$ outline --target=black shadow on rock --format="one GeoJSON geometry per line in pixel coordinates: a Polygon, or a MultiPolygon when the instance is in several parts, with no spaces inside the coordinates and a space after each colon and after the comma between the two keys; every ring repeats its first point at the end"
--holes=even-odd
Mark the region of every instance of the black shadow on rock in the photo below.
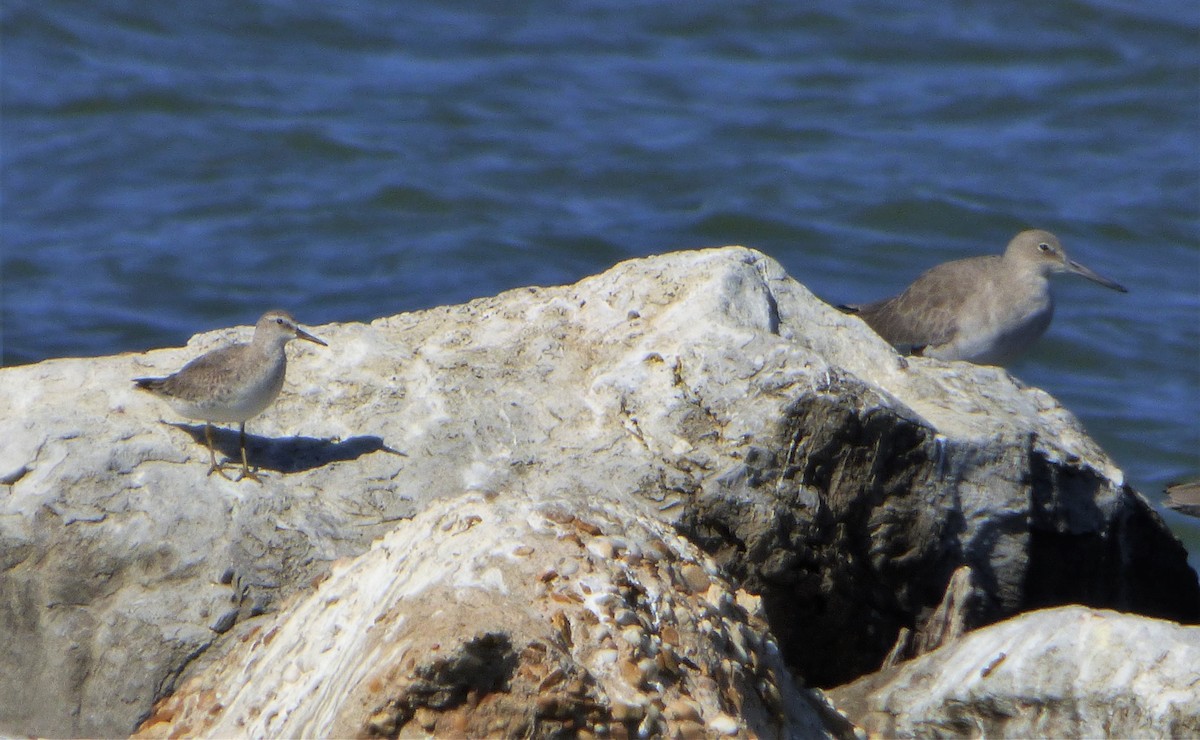
{"type": "Polygon", "coordinates": [[[1126,486],[1122,488],[1116,511],[1105,529],[1079,532],[1070,522],[1101,517],[1094,502],[1094,492],[1104,484],[1099,474],[1089,469],[1056,465],[1039,452],[1031,455],[1033,508],[1029,561],[1024,591],[1027,608],[1033,609],[1075,603],[1096,608],[1113,609],[1192,625],[1200,623],[1200,579],[1188,563],[1186,547],[1172,535],[1158,513],[1126,486]],[[1051,493],[1056,489],[1063,491],[1055,500],[1051,493]],[[1056,500],[1064,503],[1056,510],[1051,503],[1056,500]]]}
{"type": "Polygon", "coordinates": [[[726,472],[687,501],[676,525],[679,532],[710,555],[731,581],[758,596],[786,661],[810,686],[831,687],[877,670],[904,628],[920,632],[942,600],[955,570],[968,565],[978,586],[973,604],[963,613],[967,630],[1031,609],[1076,603],[1193,623],[1200,621],[1200,589],[1184,548],[1145,501],[1127,488],[1110,504],[1108,480],[1082,463],[1057,463],[1031,447],[1024,477],[1030,488],[1028,507],[996,508],[965,543],[966,521],[956,479],[942,477],[942,448],[935,430],[879,400],[871,389],[855,380],[837,378],[829,389],[802,395],[783,411],[775,434],[745,455],[744,463],[726,472]]]}
{"type": "MultiPolygon", "coordinates": [[[[334,462],[353,460],[373,452],[386,452],[397,455],[404,454],[385,445],[381,437],[373,436],[358,436],[338,441],[308,437],[288,437],[272,438],[246,433],[246,448],[249,465],[253,469],[273,471],[285,474],[295,473],[322,467],[334,462]]],[[[239,430],[213,425],[213,443],[217,453],[226,457],[228,463],[240,465],[239,430]]],[[[207,447],[205,425],[164,422],[187,433],[202,447],[207,447]]]]}
{"type": "Polygon", "coordinates": [[[957,544],[965,525],[960,511],[929,511],[920,488],[937,483],[937,444],[932,430],[883,406],[863,384],[838,381],[837,392],[802,396],[785,411],[778,426],[779,436],[746,456],[744,469],[722,476],[712,492],[697,496],[686,505],[677,526],[681,533],[709,554],[736,584],[760,596],[767,619],[787,662],[809,685],[834,686],[875,670],[894,644],[901,628],[916,628],[920,614],[937,606],[955,569],[965,559],[957,544]]]}

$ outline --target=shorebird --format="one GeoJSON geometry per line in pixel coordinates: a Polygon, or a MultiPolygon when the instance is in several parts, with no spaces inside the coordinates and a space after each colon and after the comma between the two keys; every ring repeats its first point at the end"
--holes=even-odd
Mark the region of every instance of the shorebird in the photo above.
{"type": "Polygon", "coordinates": [[[984,365],[1005,365],[1016,359],[1046,331],[1053,317],[1054,301],[1049,282],[1050,275],[1061,273],[1077,274],[1116,291],[1127,292],[1126,288],[1068,258],[1058,238],[1044,230],[1026,230],[1013,237],[1003,255],[980,256],[940,264],[928,270],[899,295],[872,303],[838,306],[846,312],[858,315],[879,335],[902,352],[946,360],[961,360],[984,365]]]}
{"type": "Polygon", "coordinates": [[[133,379],[136,386],[159,397],[184,416],[205,422],[206,441],[210,452],[209,476],[214,472],[229,480],[221,465],[217,463],[212,438],[212,423],[217,422],[239,422],[242,471],[237,480],[248,478],[261,483],[257,475],[250,470],[247,462],[245,422],[265,410],[279,394],[285,378],[287,360],[285,349],[288,342],[297,337],[327,347],[325,342],[301,329],[289,313],[274,309],[264,314],[257,322],[250,344],[238,343],[213,350],[189,362],[179,371],[166,377],[133,379]]]}
{"type": "Polygon", "coordinates": [[[1200,518],[1200,479],[1189,481],[1168,484],[1165,490],[1167,497],[1164,503],[1167,507],[1186,515],[1200,518]]]}

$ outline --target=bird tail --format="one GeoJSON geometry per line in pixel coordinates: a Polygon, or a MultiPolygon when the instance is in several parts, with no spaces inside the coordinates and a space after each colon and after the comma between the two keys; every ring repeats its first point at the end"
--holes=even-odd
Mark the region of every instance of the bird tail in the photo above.
{"type": "Polygon", "coordinates": [[[160,388],[164,378],[135,378],[133,381],[138,389],[152,391],[160,388]]]}

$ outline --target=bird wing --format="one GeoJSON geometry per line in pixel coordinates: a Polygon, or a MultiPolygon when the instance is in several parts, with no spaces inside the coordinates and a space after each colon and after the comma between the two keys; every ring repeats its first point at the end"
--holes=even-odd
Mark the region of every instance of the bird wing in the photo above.
{"type": "Polygon", "coordinates": [[[178,372],[163,379],[160,385],[163,391],[171,395],[180,395],[179,379],[186,374],[188,384],[193,388],[199,385],[209,385],[220,387],[228,383],[231,368],[238,366],[231,358],[244,352],[249,345],[243,344],[234,344],[213,350],[189,362],[178,372]]]}
{"type": "Polygon", "coordinates": [[[970,302],[972,291],[978,290],[981,268],[989,257],[955,261],[936,266],[923,274],[901,294],[890,298],[853,308],[880,336],[898,349],[916,354],[928,347],[938,347],[952,342],[959,332],[959,313],[964,303],[970,302]]]}

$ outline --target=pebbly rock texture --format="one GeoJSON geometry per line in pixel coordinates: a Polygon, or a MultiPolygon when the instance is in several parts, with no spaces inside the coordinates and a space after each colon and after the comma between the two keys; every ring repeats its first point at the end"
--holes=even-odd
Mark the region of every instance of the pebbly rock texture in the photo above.
{"type": "Polygon", "coordinates": [[[814,693],[798,691],[755,610],[756,599],[727,587],[711,562],[667,526],[645,518],[635,505],[614,500],[596,509],[574,500],[534,503],[523,496],[471,495],[437,504],[380,539],[363,556],[336,564],[328,580],[279,614],[239,635],[231,651],[160,704],[138,737],[385,737],[424,735],[455,737],[571,736],[583,729],[610,736],[682,736],[829,737],[820,716],[834,714],[814,693]]]}
{"type": "MultiPolygon", "coordinates": [[[[200,334],[187,348],[101,358],[57,360],[0,372],[0,635],[0,733],[60,735],[124,735],[148,717],[154,704],[278,610],[300,608],[334,561],[362,556],[417,514],[465,494],[622,512],[622,522],[671,527],[708,554],[728,588],[756,595],[783,658],[803,684],[834,686],[941,643],[946,638],[1030,608],[1076,602],[1191,622],[1200,620],[1200,588],[1179,542],[1067,410],[998,369],[898,356],[858,320],[825,305],[758,251],[731,247],[630,261],[572,286],[521,289],[466,304],[352,324],[312,327],[330,346],[292,346],[287,383],[276,404],[249,424],[249,455],[265,483],[208,477],[203,431],[131,385],[132,377],[164,374],[250,328],[200,334]]],[[[487,635],[508,634],[517,655],[538,636],[532,625],[478,623],[445,644],[504,660],[511,651],[487,635]]],[[[723,707],[705,707],[703,721],[724,711],[743,729],[758,721],[723,707]]],[[[225,455],[237,455],[237,430],[223,430],[216,439],[225,455]]],[[[454,562],[424,562],[429,580],[454,562]]]]}
{"type": "Polygon", "coordinates": [[[936,651],[830,691],[829,696],[861,729],[881,737],[1195,737],[1200,735],[1200,628],[1125,614],[1072,606],[1028,613],[972,633],[936,651]]]}

